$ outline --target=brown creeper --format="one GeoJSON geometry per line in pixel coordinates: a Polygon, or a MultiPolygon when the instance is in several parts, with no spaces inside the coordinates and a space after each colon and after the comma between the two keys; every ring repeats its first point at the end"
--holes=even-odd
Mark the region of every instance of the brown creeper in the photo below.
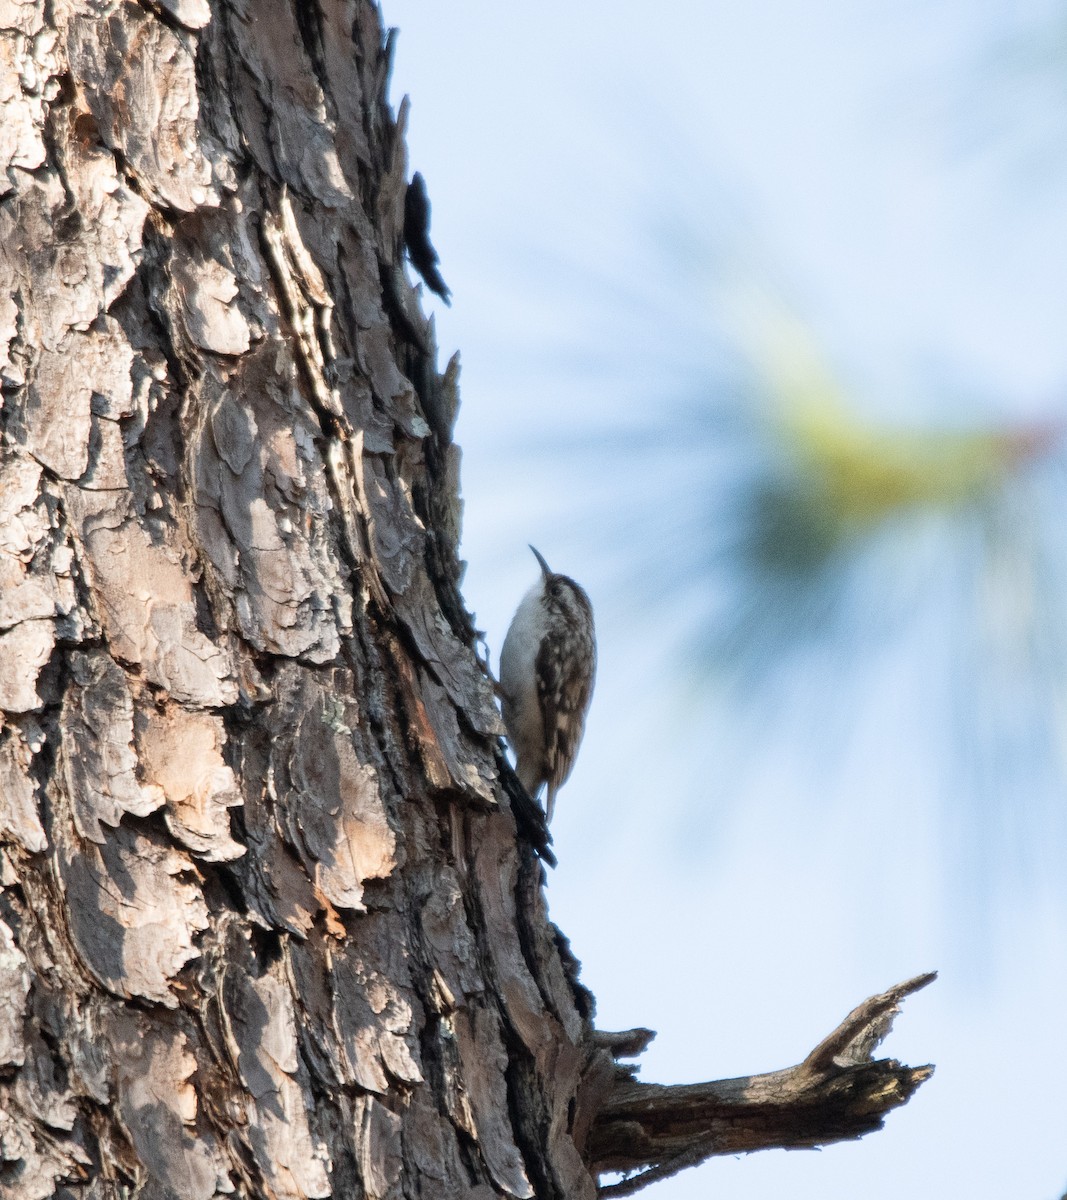
{"type": "Polygon", "coordinates": [[[547,783],[547,820],[551,822],[556,793],[571,772],[582,737],[596,671],[596,643],[592,608],[586,592],[570,577],[552,572],[541,554],[531,546],[543,573],[539,580],[524,596],[510,624],[500,656],[500,689],[503,717],[516,758],[516,773],[529,794],[535,799],[543,784],[547,783]]]}

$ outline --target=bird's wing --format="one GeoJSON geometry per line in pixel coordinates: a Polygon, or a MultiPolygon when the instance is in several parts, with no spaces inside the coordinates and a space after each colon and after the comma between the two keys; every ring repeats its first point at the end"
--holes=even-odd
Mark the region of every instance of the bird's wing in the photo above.
{"type": "Polygon", "coordinates": [[[591,695],[595,671],[595,646],[589,645],[585,656],[590,668],[584,672],[575,671],[572,664],[563,661],[558,643],[546,637],[542,642],[537,659],[537,678],[545,741],[545,774],[550,794],[554,794],[570,774],[584,731],[585,716],[591,695]]]}

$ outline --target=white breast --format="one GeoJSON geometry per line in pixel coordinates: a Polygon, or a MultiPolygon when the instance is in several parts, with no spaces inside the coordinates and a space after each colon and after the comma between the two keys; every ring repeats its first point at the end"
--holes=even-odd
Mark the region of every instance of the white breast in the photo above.
{"type": "Polygon", "coordinates": [[[527,790],[534,795],[543,781],[544,732],[536,683],[536,662],[544,632],[544,611],[541,601],[543,584],[538,580],[524,596],[511,622],[500,654],[500,679],[503,715],[510,742],[515,753],[517,773],[527,790]]]}

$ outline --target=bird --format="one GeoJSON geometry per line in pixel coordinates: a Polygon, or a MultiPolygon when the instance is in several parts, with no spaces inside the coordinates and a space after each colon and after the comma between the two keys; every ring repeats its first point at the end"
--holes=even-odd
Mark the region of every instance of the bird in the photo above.
{"type": "Polygon", "coordinates": [[[425,181],[421,173],[415,171],[405,194],[404,239],[410,261],[430,289],[440,297],[446,305],[451,305],[451,292],[444,280],[439,269],[439,256],[430,239],[429,230],[430,226],[431,206],[425,181]]]}
{"type": "Polygon", "coordinates": [[[552,571],[538,549],[529,546],[541,567],[541,576],[523,597],[512,619],[501,650],[499,687],[503,719],[516,761],[516,775],[534,800],[547,783],[546,819],[551,823],[557,792],[571,772],[582,737],[595,680],[597,652],[592,605],[585,590],[570,577],[552,571]]]}

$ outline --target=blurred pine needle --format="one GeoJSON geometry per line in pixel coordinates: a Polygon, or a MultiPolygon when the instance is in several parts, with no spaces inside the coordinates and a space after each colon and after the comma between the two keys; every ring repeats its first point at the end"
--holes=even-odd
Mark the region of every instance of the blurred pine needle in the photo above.
{"type": "Polygon", "coordinates": [[[780,311],[765,317],[759,347],[749,354],[770,416],[765,431],[772,457],[789,465],[786,485],[763,491],[758,505],[768,526],[789,532],[789,545],[776,535],[764,540],[794,566],[814,565],[847,541],[863,538],[894,517],[920,510],[948,511],[990,500],[1027,464],[1056,445],[1060,433],[1052,425],[969,429],[903,428],[866,419],[850,404],[825,363],[810,332],[796,319],[780,311]],[[774,503],[786,511],[774,514],[774,503]]]}

